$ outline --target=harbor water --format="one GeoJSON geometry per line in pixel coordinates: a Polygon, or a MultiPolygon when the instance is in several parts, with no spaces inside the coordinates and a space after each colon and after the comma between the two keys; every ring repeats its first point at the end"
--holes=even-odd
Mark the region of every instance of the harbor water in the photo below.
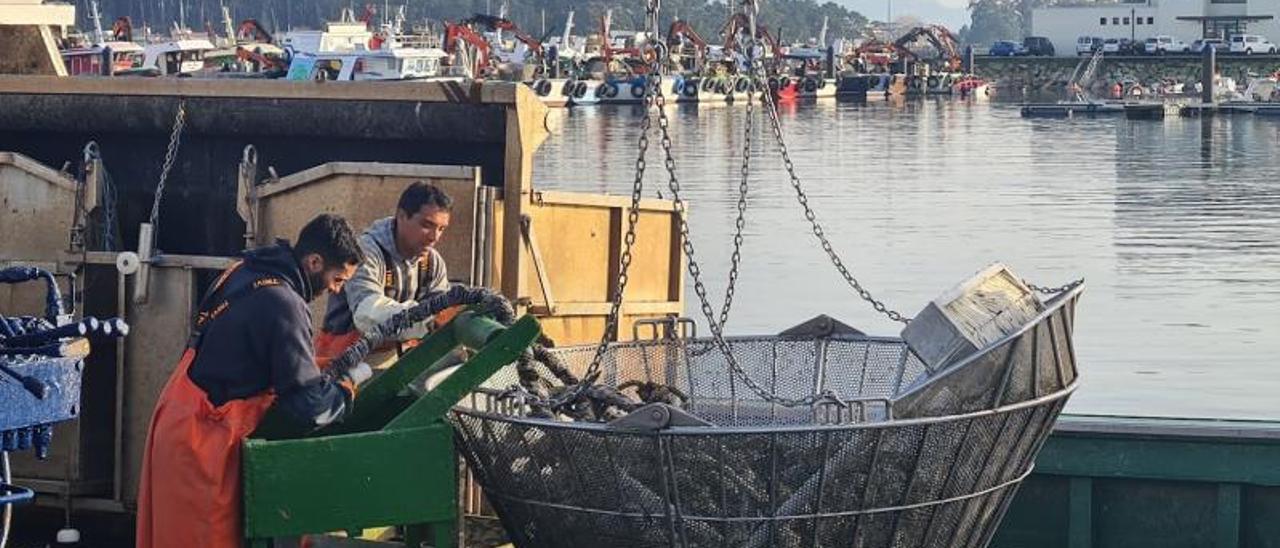
{"type": "MultiPolygon", "coordinates": [[[[1084,383],[1067,412],[1139,416],[1280,419],[1280,217],[1280,120],[1256,117],[1130,121],[1123,119],[1024,120],[1015,106],[940,100],[860,104],[831,102],[782,106],[782,124],[796,168],[820,221],[849,269],[876,297],[909,316],[938,294],[993,261],[1004,262],[1033,283],[1049,286],[1084,277],[1088,284],[1078,312],[1076,343],[1084,383]]],[[[741,273],[727,334],[772,334],[823,312],[872,334],[896,335],[901,326],[877,314],[845,284],[810,232],[764,119],[757,108],[741,273]]],[[[693,239],[714,309],[719,310],[728,270],[739,183],[746,108],[681,106],[667,108],[682,195],[689,202],[693,239]]],[[[539,188],[630,194],[642,111],[637,107],[600,107],[564,110],[563,124],[539,151],[534,176],[539,188]]],[[[657,139],[650,146],[645,195],[671,197],[657,139]]],[[[690,280],[685,311],[703,322],[690,280]]]]}

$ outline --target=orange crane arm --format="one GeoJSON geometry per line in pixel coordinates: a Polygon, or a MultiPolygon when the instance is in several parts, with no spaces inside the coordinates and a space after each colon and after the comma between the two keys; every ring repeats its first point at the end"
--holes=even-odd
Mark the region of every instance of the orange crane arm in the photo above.
{"type": "Polygon", "coordinates": [[[280,60],[250,50],[242,46],[238,46],[236,50],[236,57],[242,61],[255,62],[265,69],[276,69],[285,68],[284,63],[280,60]]]}
{"type": "Polygon", "coordinates": [[[522,30],[512,21],[508,19],[489,15],[480,14],[476,14],[469,19],[462,21],[462,24],[479,24],[483,25],[490,30],[499,30],[512,32],[516,39],[527,45],[534,53],[540,56],[542,53],[543,47],[541,42],[526,33],[522,30]]]}
{"type": "Polygon", "coordinates": [[[273,36],[264,29],[256,19],[247,19],[242,21],[237,31],[237,37],[251,38],[259,42],[271,44],[274,43],[273,36]]]}
{"type": "Polygon", "coordinates": [[[456,52],[457,44],[459,40],[463,41],[476,48],[479,53],[479,60],[478,64],[483,67],[488,64],[488,60],[490,51],[490,45],[483,37],[477,34],[466,25],[460,24],[446,23],[446,33],[443,46],[445,51],[451,54],[456,52]]]}
{"type": "Polygon", "coordinates": [[[700,36],[688,22],[680,20],[674,20],[670,26],[667,35],[668,42],[671,43],[677,35],[682,35],[691,42],[701,51],[705,51],[709,44],[700,36]]]}

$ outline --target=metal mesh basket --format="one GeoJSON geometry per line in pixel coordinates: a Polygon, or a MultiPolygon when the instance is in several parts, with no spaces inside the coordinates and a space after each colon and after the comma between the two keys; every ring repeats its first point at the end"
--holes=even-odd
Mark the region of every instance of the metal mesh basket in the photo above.
{"type": "MultiPolygon", "coordinates": [[[[524,410],[497,397],[497,389],[516,383],[515,370],[508,367],[451,413],[464,456],[518,547],[643,546],[857,546],[862,547],[985,546],[1074,388],[1076,368],[1070,340],[1077,289],[1055,299],[1033,323],[958,364],[930,372],[899,339],[866,337],[803,339],[771,337],[731,339],[731,348],[739,365],[771,393],[798,398],[830,389],[847,403],[790,408],[770,403],[744,387],[709,341],[694,339],[613,344],[605,357],[603,382],[617,386],[632,380],[655,381],[679,388],[690,398],[686,410],[717,425],[712,427],[676,426],[648,433],[624,432],[600,423],[563,422],[524,416],[524,410]],[[979,400],[965,397],[980,381],[989,379],[984,408],[971,409],[979,400]],[[993,374],[967,375],[965,369],[989,367],[999,363],[993,374]],[[963,413],[929,417],[929,410],[965,408],[963,413]],[[909,419],[895,414],[895,409],[920,413],[909,419]]],[[[595,349],[582,347],[557,350],[570,368],[585,370],[595,349]]]]}

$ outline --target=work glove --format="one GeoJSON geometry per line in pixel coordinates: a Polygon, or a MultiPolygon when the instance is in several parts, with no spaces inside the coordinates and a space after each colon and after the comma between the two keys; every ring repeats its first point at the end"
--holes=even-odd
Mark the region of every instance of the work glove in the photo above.
{"type": "Polygon", "coordinates": [[[362,384],[370,379],[373,375],[373,369],[367,362],[360,362],[355,366],[347,370],[343,375],[344,380],[348,381],[353,387],[358,387],[362,384]]]}
{"type": "MultiPolygon", "coordinates": [[[[398,313],[417,306],[417,301],[398,302],[383,296],[378,296],[364,299],[353,313],[353,317],[356,328],[364,332],[368,332],[376,326],[386,321],[398,313]]],[[[416,340],[426,336],[429,326],[429,321],[423,321],[404,330],[394,337],[396,340],[403,341],[416,340]]]]}

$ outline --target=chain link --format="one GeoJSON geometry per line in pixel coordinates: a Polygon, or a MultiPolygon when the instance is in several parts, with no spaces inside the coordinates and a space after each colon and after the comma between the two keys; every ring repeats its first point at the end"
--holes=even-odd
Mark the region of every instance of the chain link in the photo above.
{"type": "Polygon", "coordinates": [[[159,228],[158,224],[160,207],[167,181],[181,144],[180,139],[185,126],[186,113],[185,106],[185,99],[179,101],[160,176],[156,189],[149,221],[152,226],[153,244],[158,240],[159,228]]]}
{"type": "Polygon", "coordinates": [[[1055,287],[1039,286],[1023,280],[1023,283],[1030,289],[1039,293],[1052,295],[1062,293],[1070,290],[1084,283],[1084,278],[1081,278],[1068,283],[1055,287]]]}
{"type": "Polygon", "coordinates": [[[746,102],[746,113],[738,198],[737,203],[737,215],[735,221],[735,231],[733,237],[733,250],[731,256],[731,264],[726,284],[724,297],[719,318],[719,322],[722,328],[727,324],[739,275],[739,268],[741,260],[741,250],[744,239],[743,232],[745,225],[745,215],[747,208],[747,201],[751,159],[751,151],[754,127],[754,96],[756,92],[756,80],[751,77],[746,102]]]}
{"type": "MultiPolygon", "coordinates": [[[[582,378],[582,382],[572,389],[566,390],[563,396],[557,400],[559,404],[573,401],[585,387],[595,382],[600,374],[601,363],[610,342],[616,340],[619,327],[620,313],[626,287],[629,280],[629,269],[633,259],[632,249],[636,240],[636,233],[644,184],[644,178],[647,167],[646,158],[650,143],[649,136],[652,125],[651,111],[655,103],[653,86],[646,86],[643,98],[645,114],[641,121],[637,156],[635,162],[635,174],[627,219],[627,227],[624,236],[617,284],[614,289],[604,331],[589,366],[582,378]]],[[[656,25],[656,12],[659,0],[649,0],[648,17],[652,24],[656,25]]],[[[654,64],[655,69],[661,61],[657,59],[654,64]]]]}
{"type": "MultiPolygon", "coordinates": [[[[669,131],[669,120],[663,107],[665,102],[659,82],[655,96],[655,103],[658,107],[658,124],[661,137],[660,143],[664,154],[664,166],[668,175],[668,186],[678,218],[683,251],[687,259],[687,270],[694,283],[694,291],[698,298],[701,311],[712,334],[713,342],[723,355],[732,373],[755,394],[766,401],[789,407],[806,407],[828,398],[828,394],[814,394],[800,398],[790,398],[778,396],[760,385],[741,367],[724,337],[722,324],[718,322],[701,277],[701,268],[696,259],[696,253],[687,220],[687,205],[681,197],[681,185],[678,179],[669,131]]],[[[749,78],[748,94],[758,93],[755,78],[749,78]]],[[[750,55],[747,63],[753,63],[750,55]]]]}
{"type": "MultiPolygon", "coordinates": [[[[810,223],[812,232],[837,270],[851,288],[876,311],[894,321],[905,324],[910,322],[910,318],[890,308],[871,294],[852,274],[834,249],[809,202],[808,197],[797,174],[781,129],[778,109],[771,92],[763,93],[762,102],[767,115],[785,167],[799,204],[803,209],[806,220],[810,223]]],[[[757,65],[752,77],[764,80],[763,68],[757,65]]]]}

